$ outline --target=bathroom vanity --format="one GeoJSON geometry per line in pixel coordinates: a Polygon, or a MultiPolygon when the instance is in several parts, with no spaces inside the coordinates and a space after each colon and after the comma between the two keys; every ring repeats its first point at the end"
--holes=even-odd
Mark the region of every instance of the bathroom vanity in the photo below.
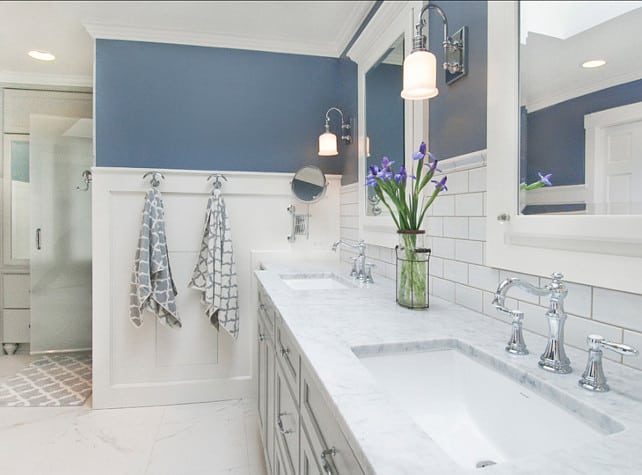
{"type": "MultiPolygon", "coordinates": [[[[513,356],[504,351],[510,332],[510,321],[495,320],[433,296],[429,310],[415,311],[399,307],[394,299],[394,282],[378,277],[372,285],[353,282],[346,264],[265,257],[256,273],[258,297],[258,396],[260,425],[267,466],[270,474],[448,474],[471,473],[484,466],[484,473],[503,474],[642,473],[642,461],[637,457],[642,445],[642,380],[639,371],[608,360],[604,364],[611,391],[604,394],[591,393],[577,385],[588,356],[585,351],[567,348],[573,371],[565,375],[549,373],[538,368],[539,355],[546,348],[546,339],[526,331],[525,337],[531,354],[513,356]]],[[[526,318],[546,318],[528,314],[526,318]]]]}

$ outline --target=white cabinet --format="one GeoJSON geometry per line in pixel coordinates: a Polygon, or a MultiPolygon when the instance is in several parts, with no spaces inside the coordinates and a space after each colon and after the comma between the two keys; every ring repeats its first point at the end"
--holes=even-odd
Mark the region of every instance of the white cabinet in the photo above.
{"type": "Polygon", "coordinates": [[[2,339],[4,350],[9,354],[15,352],[18,344],[30,342],[30,278],[29,274],[4,274],[2,280],[2,297],[3,307],[2,330],[2,339]]]}
{"type": "Polygon", "coordinates": [[[258,392],[259,418],[268,471],[272,475],[359,475],[364,473],[319,388],[313,381],[312,372],[302,360],[298,346],[269,297],[259,285],[258,350],[258,392]]]}

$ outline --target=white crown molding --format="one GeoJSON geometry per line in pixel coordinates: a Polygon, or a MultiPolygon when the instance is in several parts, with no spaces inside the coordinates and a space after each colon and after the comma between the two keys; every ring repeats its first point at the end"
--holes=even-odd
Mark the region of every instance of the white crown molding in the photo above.
{"type": "Polygon", "coordinates": [[[365,2],[354,2],[352,10],[348,14],[341,30],[333,43],[335,48],[335,55],[333,56],[339,57],[343,52],[359,28],[374,5],[374,1],[369,1],[365,2]]]}
{"type": "Polygon", "coordinates": [[[354,62],[361,63],[372,53],[372,46],[386,31],[394,20],[402,13],[409,3],[408,1],[401,1],[397,2],[384,2],[350,49],[348,55],[354,62]]]}
{"type": "Polygon", "coordinates": [[[329,44],[322,44],[310,42],[273,39],[258,39],[250,36],[229,34],[219,34],[208,32],[199,32],[158,28],[133,27],[124,25],[120,25],[93,23],[83,23],[84,27],[94,39],[102,39],[134,41],[225,48],[327,57],[339,57],[343,49],[351,38],[351,34],[358,28],[362,9],[354,10],[348,23],[336,40],[329,44]]]}
{"type": "Polygon", "coordinates": [[[82,87],[93,88],[93,78],[90,76],[68,75],[41,74],[37,73],[30,73],[14,71],[0,71],[0,84],[34,85],[43,86],[72,87],[82,87]]]}

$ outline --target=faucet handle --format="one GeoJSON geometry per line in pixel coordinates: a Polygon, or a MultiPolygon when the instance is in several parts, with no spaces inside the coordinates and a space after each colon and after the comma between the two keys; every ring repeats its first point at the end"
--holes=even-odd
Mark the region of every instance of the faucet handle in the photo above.
{"type": "Polygon", "coordinates": [[[605,340],[601,335],[592,334],[587,336],[587,343],[589,348],[587,366],[578,384],[585,389],[596,392],[607,392],[610,388],[606,382],[607,380],[604,374],[602,364],[602,349],[605,348],[626,356],[634,356],[639,354],[638,350],[630,346],[605,340]]]}
{"type": "Polygon", "coordinates": [[[553,281],[561,281],[564,277],[563,273],[555,272],[551,274],[551,276],[553,281]]]}
{"type": "Polygon", "coordinates": [[[524,318],[524,312],[519,310],[510,310],[509,314],[512,318],[512,332],[511,337],[505,349],[509,353],[517,355],[527,355],[529,352],[524,341],[522,329],[522,322],[524,318]]]}
{"type": "Polygon", "coordinates": [[[590,350],[598,351],[602,348],[605,348],[623,355],[626,356],[635,356],[639,354],[638,350],[628,345],[623,344],[614,342],[608,341],[600,335],[591,334],[587,336],[587,343],[590,350]]]}
{"type": "Polygon", "coordinates": [[[376,264],[366,263],[365,266],[366,267],[365,274],[365,282],[368,283],[374,283],[374,281],[372,275],[372,268],[376,267],[376,264]]]}
{"type": "Polygon", "coordinates": [[[357,268],[357,261],[358,257],[354,256],[356,257],[351,257],[352,267],[352,269],[350,273],[350,276],[355,277],[358,275],[357,268]]]}

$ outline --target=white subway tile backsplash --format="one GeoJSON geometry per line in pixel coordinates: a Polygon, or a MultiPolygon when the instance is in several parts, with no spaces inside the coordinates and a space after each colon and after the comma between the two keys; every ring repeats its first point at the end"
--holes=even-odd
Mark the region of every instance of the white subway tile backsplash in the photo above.
{"type": "Polygon", "coordinates": [[[350,203],[346,204],[342,203],[340,209],[342,217],[343,216],[349,216],[358,217],[359,208],[357,203],[350,203]]]}
{"type": "MultiPolygon", "coordinates": [[[[642,353],[642,333],[638,333],[625,330],[624,333],[623,343],[631,346],[635,348],[642,353]]],[[[642,356],[634,356],[630,357],[624,357],[622,362],[626,365],[634,367],[638,369],[642,369],[642,356]]]]}
{"type": "MultiPolygon", "coordinates": [[[[564,302],[564,310],[568,313],[586,318],[591,318],[592,294],[592,288],[589,286],[578,284],[565,282],[568,292],[567,296],[564,302]]],[[[546,283],[550,282],[550,278],[548,281],[544,280],[546,283]]],[[[545,300],[547,298],[543,297],[541,299],[545,300]]],[[[542,301],[542,305],[547,302],[542,301]]]]}
{"type": "Polygon", "coordinates": [[[446,218],[435,216],[429,216],[425,221],[424,227],[426,230],[427,235],[432,236],[436,236],[440,237],[444,236],[443,220],[446,218]]]}
{"type": "Polygon", "coordinates": [[[487,187],[486,176],[486,167],[482,167],[474,169],[468,171],[469,177],[469,192],[481,192],[486,191],[487,187]]]}
{"type": "Polygon", "coordinates": [[[460,283],[467,284],[468,282],[468,265],[465,263],[452,260],[445,260],[443,264],[443,275],[444,279],[460,283]]]}
{"type": "Polygon", "coordinates": [[[463,306],[481,313],[483,310],[483,291],[469,287],[465,285],[456,284],[455,289],[455,302],[463,306]]]}
{"type": "Polygon", "coordinates": [[[455,216],[464,216],[468,217],[473,216],[484,216],[483,193],[467,193],[467,194],[454,195],[455,201],[455,216]]]}
{"type": "Polygon", "coordinates": [[[436,296],[448,301],[453,302],[455,301],[455,283],[435,277],[434,276],[432,280],[433,284],[433,294],[436,296]]]}
{"type": "Polygon", "coordinates": [[[642,332],[642,295],[621,292],[598,288],[594,288],[593,293],[593,319],[639,332],[642,332]]]}
{"type": "MultiPolygon", "coordinates": [[[[565,342],[569,345],[583,350],[587,350],[587,346],[586,339],[588,335],[593,334],[601,335],[608,340],[618,342],[622,342],[622,329],[607,325],[584,318],[568,315],[565,325],[565,342]]],[[[603,351],[603,357],[620,362],[622,357],[613,352],[603,351]]],[[[582,369],[586,361],[580,362],[571,362],[576,369],[582,369]]]]}
{"type": "Polygon", "coordinates": [[[500,282],[499,275],[499,270],[480,265],[469,264],[469,278],[468,282],[470,286],[491,292],[495,292],[500,282]]]}
{"type": "Polygon", "coordinates": [[[433,216],[455,216],[455,195],[443,195],[438,197],[437,197],[429,209],[433,216]]]}
{"type": "Polygon", "coordinates": [[[389,263],[393,263],[395,258],[395,256],[394,249],[386,247],[379,247],[379,253],[380,259],[384,261],[389,263]]]}
{"type": "Polygon", "coordinates": [[[431,239],[431,246],[432,254],[438,257],[441,257],[445,259],[455,259],[455,240],[453,239],[435,237],[431,239]]]}
{"type": "Polygon", "coordinates": [[[482,242],[477,241],[459,240],[455,240],[455,257],[457,260],[475,264],[483,264],[483,246],[482,242]]]}
{"type": "Polygon", "coordinates": [[[451,238],[468,239],[469,230],[468,229],[468,222],[469,218],[465,217],[443,217],[443,235],[451,238]]]}
{"type": "Polygon", "coordinates": [[[442,258],[436,257],[431,256],[429,263],[429,274],[436,277],[443,278],[444,266],[444,261],[442,258]]]}
{"type": "Polygon", "coordinates": [[[358,224],[358,219],[357,217],[347,216],[341,216],[340,219],[340,227],[345,228],[347,228],[358,229],[359,225],[358,224]]]}
{"type": "Polygon", "coordinates": [[[340,227],[340,231],[341,239],[349,240],[354,241],[358,241],[359,239],[359,230],[355,228],[340,227]]]}
{"type": "Polygon", "coordinates": [[[469,239],[473,240],[486,241],[486,217],[469,217],[469,239]]]}
{"type": "Polygon", "coordinates": [[[460,171],[462,172],[448,173],[447,176],[447,186],[449,194],[457,194],[464,193],[468,192],[468,181],[469,176],[467,171],[460,171]]]}

